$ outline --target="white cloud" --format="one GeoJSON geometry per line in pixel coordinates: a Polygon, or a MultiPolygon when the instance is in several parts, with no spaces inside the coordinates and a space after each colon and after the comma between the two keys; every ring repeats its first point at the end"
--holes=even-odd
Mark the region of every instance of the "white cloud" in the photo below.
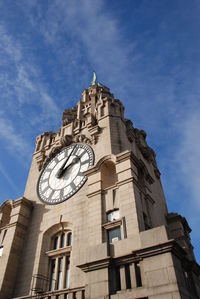
{"type": "MultiPolygon", "coordinates": [[[[22,58],[21,48],[17,41],[14,43],[11,37],[11,36],[8,35],[3,25],[4,24],[0,24],[0,42],[1,40],[0,46],[0,50],[5,53],[11,58],[16,62],[14,63],[18,63],[22,58]]],[[[3,62],[2,59],[1,62],[3,62]]]]}
{"type": "MultiPolygon", "coordinates": [[[[200,141],[199,137],[200,121],[200,109],[195,109],[197,110],[189,111],[189,117],[183,122],[182,127],[182,135],[181,142],[179,146],[179,150],[176,157],[180,167],[182,171],[182,176],[185,184],[188,188],[190,190],[191,198],[185,199],[185,204],[186,206],[190,205],[192,209],[197,209],[200,213],[200,196],[199,198],[200,190],[200,167],[199,169],[200,161],[200,141]]],[[[195,215],[197,212],[197,210],[195,210],[195,215]]]]}
{"type": "Polygon", "coordinates": [[[24,139],[22,135],[16,132],[15,128],[14,128],[12,123],[7,118],[3,117],[2,113],[0,113],[0,136],[6,145],[7,148],[11,151],[15,153],[17,157],[18,156],[25,157],[29,155],[31,151],[32,150],[30,144],[26,141],[28,140],[24,139]]]}
{"type": "Polygon", "coordinates": [[[60,111],[59,110],[55,101],[48,93],[48,88],[44,82],[43,84],[42,76],[40,68],[36,63],[31,61],[30,55],[23,50],[23,39],[21,39],[20,43],[13,38],[6,30],[4,26],[1,23],[0,28],[0,57],[4,64],[5,72],[1,74],[1,82],[0,87],[2,95],[3,95],[2,100],[4,100],[7,105],[7,100],[13,103],[12,108],[13,110],[17,108],[17,104],[25,106],[27,105],[38,106],[37,109],[42,109],[43,112],[45,106],[45,114],[44,118],[40,118],[42,123],[46,120],[52,117],[52,108],[56,112],[60,111]]]}
{"type": "Polygon", "coordinates": [[[34,28],[43,35],[47,43],[50,44],[56,54],[57,58],[61,60],[66,68],[69,76],[75,72],[79,73],[81,77],[84,76],[84,72],[88,72],[88,69],[91,69],[91,77],[93,68],[103,75],[104,73],[105,80],[119,86],[119,82],[123,81],[123,89],[133,79],[133,74],[129,73],[131,64],[140,61],[143,54],[135,51],[136,41],[126,41],[119,23],[117,19],[106,9],[104,1],[58,1],[49,2],[44,13],[44,8],[41,4],[37,6],[37,17],[33,18],[33,8],[28,5],[23,5],[23,9],[34,28]],[[121,80],[128,74],[129,80],[121,80]],[[83,70],[81,64],[85,64],[83,70]]]}
{"type": "MultiPolygon", "coordinates": [[[[0,160],[0,174],[3,175],[6,180],[11,188],[14,190],[12,191],[18,192],[18,188],[17,186],[13,181],[10,175],[5,169],[2,164],[0,160]]],[[[0,203],[2,199],[1,197],[0,201],[0,203]]]]}

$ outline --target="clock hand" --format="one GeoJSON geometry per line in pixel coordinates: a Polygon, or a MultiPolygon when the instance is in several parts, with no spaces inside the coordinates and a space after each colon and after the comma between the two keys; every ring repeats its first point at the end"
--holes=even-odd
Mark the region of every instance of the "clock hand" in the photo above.
{"type": "Polygon", "coordinates": [[[76,145],[75,145],[69,155],[65,161],[62,165],[60,169],[58,171],[56,175],[57,178],[60,178],[65,171],[65,168],[64,168],[67,163],[69,160],[69,159],[74,151],[76,147],[76,145]]]}
{"type": "Polygon", "coordinates": [[[64,170],[65,171],[69,168],[75,164],[79,161],[79,158],[77,157],[75,157],[69,165],[68,164],[64,170]]]}
{"type": "Polygon", "coordinates": [[[63,169],[61,174],[60,177],[64,175],[69,168],[70,168],[80,160],[77,156],[76,158],[74,158],[70,164],[66,166],[67,167],[63,169]]]}

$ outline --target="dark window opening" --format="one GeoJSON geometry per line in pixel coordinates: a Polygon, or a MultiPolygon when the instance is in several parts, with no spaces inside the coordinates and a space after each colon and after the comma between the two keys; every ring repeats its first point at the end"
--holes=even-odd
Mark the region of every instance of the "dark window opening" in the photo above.
{"type": "Polygon", "coordinates": [[[58,237],[57,235],[54,239],[53,249],[57,249],[58,245],[58,237]]]}
{"type": "Polygon", "coordinates": [[[135,269],[136,281],[136,285],[137,287],[141,287],[142,286],[141,273],[140,268],[140,264],[139,263],[135,263],[135,269]]]}
{"type": "Polygon", "coordinates": [[[121,286],[120,271],[120,267],[117,267],[116,270],[115,274],[116,276],[116,291],[121,290],[121,286]]]}
{"type": "Polygon", "coordinates": [[[61,248],[65,247],[65,233],[62,233],[61,238],[61,248]]]}
{"type": "Polygon", "coordinates": [[[130,273],[130,269],[129,265],[125,265],[125,275],[126,285],[126,289],[131,289],[131,282],[130,273]]]}
{"type": "Polygon", "coordinates": [[[50,284],[50,288],[48,289],[53,290],[55,286],[55,284],[54,286],[55,282],[55,260],[54,258],[51,262],[51,269],[50,284]]]}
{"type": "Polygon", "coordinates": [[[67,238],[67,246],[71,246],[72,237],[72,233],[70,233],[72,232],[68,233],[67,238]]]}
{"type": "Polygon", "coordinates": [[[145,229],[146,230],[150,229],[150,228],[147,215],[143,212],[144,225],[145,229]]]}

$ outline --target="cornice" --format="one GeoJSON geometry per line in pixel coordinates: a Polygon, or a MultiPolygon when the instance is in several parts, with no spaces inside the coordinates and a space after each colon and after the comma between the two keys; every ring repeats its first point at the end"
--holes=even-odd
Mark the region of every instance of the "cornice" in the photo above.
{"type": "Polygon", "coordinates": [[[24,205],[28,207],[28,208],[32,208],[33,206],[32,200],[31,202],[29,199],[28,199],[24,197],[20,197],[20,198],[13,201],[13,208],[17,207],[18,206],[23,204],[24,205]]]}
{"type": "Polygon", "coordinates": [[[88,272],[101,269],[106,268],[108,268],[110,264],[111,259],[110,257],[106,257],[105,259],[98,260],[91,262],[79,265],[76,266],[81,269],[83,271],[87,273],[88,272]]]}
{"type": "Polygon", "coordinates": [[[85,272],[88,272],[104,268],[115,266],[122,265],[130,263],[138,262],[146,258],[159,255],[164,254],[169,252],[175,255],[184,263],[188,265],[198,273],[200,273],[200,269],[198,264],[193,261],[190,261],[187,259],[185,250],[180,247],[177,242],[173,239],[171,239],[166,242],[157,244],[152,246],[145,247],[140,249],[134,250],[130,253],[126,255],[116,257],[112,257],[108,256],[107,257],[103,259],[90,262],[76,266],[78,267],[85,272]]]}

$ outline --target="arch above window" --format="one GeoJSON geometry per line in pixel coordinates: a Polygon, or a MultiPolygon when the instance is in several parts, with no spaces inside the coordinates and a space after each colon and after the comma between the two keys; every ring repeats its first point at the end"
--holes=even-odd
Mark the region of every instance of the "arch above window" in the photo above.
{"type": "Polygon", "coordinates": [[[55,250],[63,248],[70,246],[71,246],[72,234],[73,233],[69,230],[63,230],[65,231],[60,231],[56,233],[56,234],[52,236],[52,240],[50,248],[50,250],[55,250]]]}
{"type": "Polygon", "coordinates": [[[100,170],[101,168],[101,174],[102,188],[105,189],[115,185],[117,181],[116,167],[115,166],[114,162],[110,160],[107,160],[102,164],[100,170]]]}
{"type": "Polygon", "coordinates": [[[4,227],[8,224],[10,223],[10,218],[13,204],[11,200],[6,200],[8,201],[4,202],[0,208],[0,228],[4,227]]]}

